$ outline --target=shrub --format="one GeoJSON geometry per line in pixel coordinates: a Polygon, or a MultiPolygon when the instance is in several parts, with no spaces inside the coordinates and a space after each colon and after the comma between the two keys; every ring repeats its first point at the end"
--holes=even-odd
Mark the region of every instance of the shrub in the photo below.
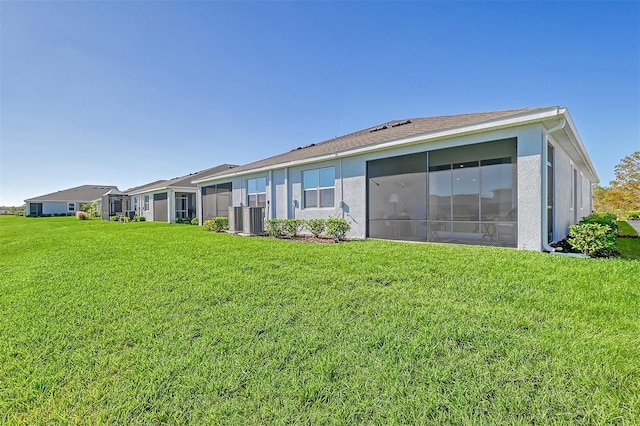
{"type": "Polygon", "coordinates": [[[346,219],[331,218],[326,221],[326,231],[328,235],[332,237],[335,241],[344,240],[348,231],[350,230],[350,226],[346,220],[346,219]]]}
{"type": "Polygon", "coordinates": [[[229,227],[229,222],[228,217],[213,217],[215,218],[205,221],[203,224],[208,232],[209,231],[221,232],[229,227]]]}
{"type": "Polygon", "coordinates": [[[640,220],[640,211],[630,211],[627,216],[627,219],[632,220],[640,220]]]}
{"type": "Polygon", "coordinates": [[[284,219],[277,219],[268,219],[266,222],[266,233],[270,236],[281,238],[284,234],[283,226],[284,226],[284,219]]]}
{"type": "Polygon", "coordinates": [[[282,224],[282,231],[287,235],[291,237],[296,237],[304,227],[305,221],[301,219],[285,219],[282,224]]]}
{"type": "Polygon", "coordinates": [[[82,211],[77,211],[75,214],[78,220],[87,220],[88,218],[88,216],[86,212],[82,211]]]}
{"type": "Polygon", "coordinates": [[[119,219],[120,222],[124,223],[128,223],[130,222],[130,218],[127,216],[121,216],[119,219]]]}
{"type": "Polygon", "coordinates": [[[616,234],[618,230],[617,217],[615,213],[595,213],[590,215],[583,218],[580,222],[580,224],[598,224],[606,226],[610,228],[610,233],[616,234]]]}
{"type": "Polygon", "coordinates": [[[592,257],[606,257],[612,252],[615,246],[616,240],[615,234],[611,232],[611,228],[607,225],[596,223],[583,223],[570,226],[569,242],[573,248],[592,257]]]}
{"type": "Polygon", "coordinates": [[[199,221],[197,217],[194,218],[190,220],[192,221],[190,223],[193,225],[198,225],[199,223],[199,221]]]}
{"type": "Polygon", "coordinates": [[[324,231],[326,227],[326,223],[325,219],[311,219],[306,221],[306,228],[311,232],[314,237],[319,237],[324,231]]]}
{"type": "Polygon", "coordinates": [[[184,222],[182,218],[176,218],[174,222],[174,223],[179,224],[185,223],[184,222]]]}
{"type": "Polygon", "coordinates": [[[146,217],[144,216],[134,216],[134,217],[133,221],[136,222],[142,222],[146,221],[146,217]]]}
{"type": "Polygon", "coordinates": [[[119,220],[118,216],[110,216],[110,220],[109,218],[110,221],[118,222],[119,220]]]}

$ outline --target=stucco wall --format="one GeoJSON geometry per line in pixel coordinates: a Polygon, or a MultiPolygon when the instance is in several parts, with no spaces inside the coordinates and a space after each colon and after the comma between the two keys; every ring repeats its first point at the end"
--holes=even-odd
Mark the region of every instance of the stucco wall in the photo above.
{"type": "Polygon", "coordinates": [[[567,236],[569,232],[569,226],[578,222],[585,216],[590,215],[592,208],[591,183],[579,165],[573,161],[568,154],[553,137],[548,138],[554,147],[554,190],[555,194],[554,231],[553,240],[559,240],[567,236]],[[572,195],[574,186],[574,169],[577,170],[577,181],[575,199],[572,195]]]}

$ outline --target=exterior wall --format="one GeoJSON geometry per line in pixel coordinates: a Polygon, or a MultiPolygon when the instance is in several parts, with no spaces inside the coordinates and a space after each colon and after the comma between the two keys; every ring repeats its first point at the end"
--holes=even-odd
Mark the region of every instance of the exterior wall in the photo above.
{"type": "Polygon", "coordinates": [[[554,200],[555,204],[554,219],[554,230],[553,239],[556,241],[565,238],[569,232],[569,226],[578,222],[585,216],[591,214],[592,208],[591,182],[583,171],[573,160],[570,156],[554,138],[548,138],[554,147],[554,200]],[[577,179],[576,192],[574,195],[574,170],[577,170],[577,179]]]}
{"type": "Polygon", "coordinates": [[[541,125],[531,125],[519,131],[517,146],[517,166],[518,174],[517,178],[518,214],[518,249],[538,251],[542,249],[542,198],[541,185],[542,179],[541,175],[542,169],[542,145],[543,130],[541,125]]]}

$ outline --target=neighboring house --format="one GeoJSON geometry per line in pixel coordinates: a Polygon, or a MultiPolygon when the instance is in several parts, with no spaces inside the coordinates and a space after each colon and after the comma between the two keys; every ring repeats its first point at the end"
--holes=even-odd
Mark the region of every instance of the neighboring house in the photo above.
{"type": "Polygon", "coordinates": [[[31,216],[46,215],[74,215],[76,211],[80,210],[83,204],[90,204],[95,200],[100,199],[103,195],[112,190],[118,191],[117,186],[105,185],[84,185],[24,200],[26,204],[26,214],[31,216]]]}
{"type": "Polygon", "coordinates": [[[225,213],[220,207],[231,192],[232,206],[256,206],[265,208],[265,218],[317,218],[344,217],[352,225],[348,237],[390,239],[507,246],[530,250],[549,250],[548,243],[566,237],[569,226],[592,211],[592,187],[599,179],[567,109],[559,107],[543,107],[393,121],[340,137],[294,149],[289,152],[229,170],[193,178],[198,187],[197,208],[201,218],[225,213]]]}
{"type": "Polygon", "coordinates": [[[229,164],[223,164],[218,166],[198,172],[168,180],[163,180],[130,189],[126,191],[130,199],[130,206],[136,215],[145,217],[151,221],[161,221],[172,223],[178,218],[187,221],[197,217],[196,205],[197,187],[192,181],[201,177],[228,171],[237,166],[229,164]]]}

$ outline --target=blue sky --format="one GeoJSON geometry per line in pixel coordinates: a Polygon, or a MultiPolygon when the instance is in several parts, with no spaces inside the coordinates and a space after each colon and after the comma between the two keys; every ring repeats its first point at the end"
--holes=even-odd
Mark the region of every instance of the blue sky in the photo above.
{"type": "Polygon", "coordinates": [[[568,107],[604,185],[614,178],[613,167],[625,156],[640,149],[640,2],[420,2],[145,2],[26,2],[4,1],[0,3],[0,205],[20,205],[23,199],[82,184],[115,184],[124,189],[164,178],[170,178],[225,163],[246,163],[394,119],[554,105],[568,107]]]}

